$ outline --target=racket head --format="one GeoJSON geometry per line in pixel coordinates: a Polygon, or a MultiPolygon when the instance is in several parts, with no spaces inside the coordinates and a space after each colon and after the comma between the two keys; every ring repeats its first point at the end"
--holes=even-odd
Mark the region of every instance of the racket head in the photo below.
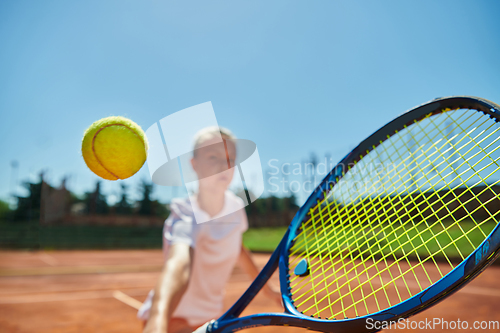
{"type": "MultiPolygon", "coordinates": [[[[463,164],[458,167],[446,161],[448,157],[458,165],[468,158],[474,163],[478,151],[484,155],[494,154],[493,173],[498,178],[498,135],[496,131],[500,129],[500,107],[492,102],[475,97],[459,96],[436,99],[406,112],[387,124],[363,141],[340,161],[324,179],[296,214],[278,251],[281,290],[287,320],[279,322],[322,331],[345,329],[357,331],[370,331],[366,325],[368,317],[375,321],[396,321],[422,311],[459,289],[486,268],[499,255],[500,241],[500,230],[495,214],[490,214],[490,221],[482,236],[476,237],[468,249],[461,251],[455,235],[450,233],[470,222],[453,215],[451,204],[466,206],[459,197],[465,193],[474,198],[474,188],[480,187],[461,184],[467,189],[459,193],[461,176],[451,182],[438,170],[433,171],[442,176],[435,181],[428,181],[428,186],[419,188],[418,181],[411,184],[418,189],[413,194],[411,188],[391,193],[388,189],[347,195],[347,202],[343,201],[340,185],[343,180],[352,180],[363,161],[372,160],[374,155],[383,148],[390,157],[387,148],[424,123],[436,124],[436,129],[429,130],[428,138],[414,134],[415,146],[424,146],[415,163],[419,169],[441,163],[443,170],[455,169],[455,174],[463,174],[463,164]],[[443,138],[449,135],[462,143],[461,149],[469,150],[463,141],[475,135],[480,139],[484,137],[470,129],[458,130],[457,126],[461,120],[463,126],[476,127],[490,136],[463,157],[459,148],[443,138]],[[423,255],[415,250],[411,257],[408,253],[412,247],[422,248],[431,247],[431,243],[421,237],[426,233],[438,250],[427,249],[429,259],[418,258],[423,255]],[[433,121],[443,116],[450,118],[454,131],[442,133],[439,129],[440,124],[433,121]],[[457,247],[460,256],[451,260],[447,250],[457,247]],[[440,264],[442,259],[449,267],[440,272],[440,264]],[[433,214],[439,203],[446,210],[433,214]],[[444,196],[446,190],[452,194],[456,192],[455,199],[444,196]],[[429,136],[440,132],[441,137],[434,140],[429,136]],[[419,274],[428,277],[428,282],[418,279],[419,274]],[[445,248],[442,235],[450,238],[445,248]],[[402,214],[406,220],[394,218],[402,214]],[[419,285],[409,288],[409,282],[419,285]],[[414,244],[413,240],[418,239],[419,235],[422,239],[414,244]],[[472,124],[466,117],[474,117],[472,124]],[[439,251],[442,258],[435,260],[439,251]],[[409,225],[412,232],[404,229],[409,225]],[[419,214],[414,222],[412,216],[419,214]],[[403,232],[394,231],[401,227],[403,232]],[[379,285],[374,285],[378,277],[379,285]],[[438,195],[427,194],[433,191],[438,195]]],[[[406,157],[400,156],[391,161],[397,165],[395,175],[401,178],[401,169],[416,169],[403,163],[406,157]]],[[[418,155],[406,147],[392,147],[392,156],[397,152],[418,155]]],[[[406,181],[393,179],[391,189],[406,181]]],[[[468,238],[470,230],[463,231],[459,240],[468,238]]],[[[467,212],[467,219],[474,221],[474,213],[467,212]]],[[[480,163],[475,165],[476,169],[484,166],[480,163]]],[[[478,227],[470,226],[474,232],[478,227]]],[[[499,199],[493,194],[495,202],[499,199]]]]}
{"type": "MultiPolygon", "coordinates": [[[[332,318],[327,315],[322,317],[322,312],[306,303],[309,308],[304,308],[297,297],[308,293],[298,293],[297,281],[318,279],[321,284],[326,282],[313,276],[319,271],[324,275],[326,269],[312,260],[310,250],[307,259],[300,255],[301,251],[297,251],[298,238],[306,228],[312,229],[311,217],[317,216],[318,212],[331,205],[324,204],[339,188],[340,181],[352,176],[352,170],[372,155],[376,150],[405,129],[456,109],[468,111],[495,129],[484,130],[490,136],[500,130],[500,107],[492,102],[475,97],[460,96],[436,99],[406,112],[387,124],[363,141],[340,161],[322,181],[295,215],[284,237],[259,275],[239,300],[219,319],[206,324],[195,332],[232,332],[246,328],[268,325],[296,326],[319,331],[347,330],[357,332],[375,331],[378,329],[367,327],[367,321],[370,317],[374,321],[396,321],[421,311],[443,299],[466,284],[488,266],[499,255],[500,241],[500,228],[493,214],[494,225],[488,229],[479,243],[474,244],[458,262],[449,262],[450,268],[437,279],[433,278],[415,292],[392,303],[351,316],[348,309],[344,309],[345,317],[332,318]],[[285,313],[265,313],[238,318],[240,314],[266,282],[277,267],[279,267],[280,285],[285,309],[285,313]],[[301,259],[307,262],[300,267],[301,259]]],[[[344,253],[343,259],[353,256],[362,255],[364,250],[372,248],[374,244],[381,243],[380,238],[374,238],[372,234],[362,234],[357,237],[350,237],[335,235],[334,239],[344,240],[349,239],[373,240],[368,246],[354,242],[356,246],[343,248],[344,251],[315,251],[318,253],[332,253],[338,257],[339,253],[344,253]]],[[[356,214],[343,214],[344,225],[340,230],[352,229],[356,224],[349,216],[361,219],[363,215],[355,210],[356,214]]],[[[388,254],[382,251],[371,251],[372,265],[388,254]]],[[[389,254],[394,254],[393,263],[406,257],[389,246],[389,254]]],[[[338,297],[327,298],[328,302],[334,302],[352,295],[340,293],[338,297]]],[[[487,141],[488,148],[495,143],[494,152],[500,146],[496,143],[500,138],[494,138],[487,141]]],[[[420,223],[424,222],[424,230],[429,228],[426,222],[429,218],[420,212],[420,223]]],[[[328,228],[328,223],[339,226],[330,220],[322,223],[317,229],[328,228]]],[[[387,216],[388,212],[377,208],[375,216],[387,216]]],[[[346,303],[346,307],[362,303],[363,298],[346,303]]],[[[343,265],[340,271],[355,268],[357,261],[349,266],[343,265]]],[[[430,197],[422,201],[432,208],[430,197]]],[[[406,214],[406,218],[411,221],[411,209],[406,214]]],[[[443,220],[437,214],[432,222],[443,220]]],[[[384,201],[379,197],[379,205],[384,207],[384,201]]],[[[389,238],[390,234],[381,232],[383,237],[389,238]]],[[[496,192],[492,200],[499,200],[496,192]]],[[[362,204],[365,216],[367,206],[362,204]]],[[[435,141],[428,139],[427,146],[435,141]]],[[[307,290],[307,282],[301,290],[307,290]]],[[[386,242],[388,244],[394,243],[394,239],[386,242]]],[[[437,196],[445,203],[443,196],[437,196]]],[[[367,225],[358,221],[357,225],[367,225]]],[[[419,204],[414,202],[412,209],[419,204]]],[[[498,174],[496,165],[494,174],[498,174]]],[[[422,193],[429,192],[421,188],[422,193]]],[[[312,241],[320,244],[316,238],[312,241]]],[[[358,281],[361,286],[365,281],[358,281]]],[[[363,259],[368,263],[366,255],[363,259]]],[[[440,163],[447,159],[441,158],[440,163]]],[[[412,260],[419,259],[416,255],[412,260]]],[[[408,239],[415,237],[411,234],[408,239]]],[[[457,244],[451,240],[450,244],[457,244]]],[[[325,281],[331,285],[332,281],[325,281]]],[[[329,296],[333,294],[329,289],[329,296]]]]}

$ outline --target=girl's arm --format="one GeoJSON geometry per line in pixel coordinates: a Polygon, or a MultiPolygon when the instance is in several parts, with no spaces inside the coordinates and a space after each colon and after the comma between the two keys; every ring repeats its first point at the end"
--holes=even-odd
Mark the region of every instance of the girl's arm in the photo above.
{"type": "Polygon", "coordinates": [[[143,333],[163,333],[167,332],[168,324],[172,314],[178,304],[188,285],[190,274],[193,254],[193,250],[189,245],[181,243],[176,243],[171,245],[168,252],[169,254],[158,282],[154,290],[154,295],[150,312],[150,316],[144,329],[143,333]]]}
{"type": "MultiPolygon", "coordinates": [[[[250,276],[254,280],[257,276],[260,271],[255,263],[249,250],[242,245],[240,255],[239,262],[243,268],[250,276]]],[[[273,287],[268,282],[262,289],[268,297],[274,300],[280,305],[282,305],[281,293],[273,287]]]]}

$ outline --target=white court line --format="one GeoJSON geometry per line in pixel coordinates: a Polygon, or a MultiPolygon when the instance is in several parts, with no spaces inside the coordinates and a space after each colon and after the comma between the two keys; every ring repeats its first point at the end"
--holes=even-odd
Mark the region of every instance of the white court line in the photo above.
{"type": "Polygon", "coordinates": [[[39,255],[38,258],[45,263],[51,266],[55,266],[60,263],[58,261],[58,260],[52,256],[46,253],[43,253],[39,255]]]}
{"type": "Polygon", "coordinates": [[[0,277],[29,276],[54,275],[67,275],[81,274],[124,273],[136,273],[155,272],[159,272],[163,269],[163,265],[99,265],[95,266],[60,266],[40,267],[34,268],[0,269],[0,277]]]}
{"type": "MultiPolygon", "coordinates": [[[[38,303],[43,302],[66,301],[74,301],[92,299],[115,298],[113,290],[103,290],[99,291],[86,291],[72,292],[49,294],[31,294],[4,296],[0,298],[0,304],[15,304],[38,303]]],[[[134,296],[146,296],[151,289],[136,289],[128,290],[127,293],[134,296]]]]}
{"type": "Polygon", "coordinates": [[[113,297],[118,300],[138,310],[139,310],[142,305],[142,302],[138,301],[137,299],[133,298],[126,294],[118,290],[115,290],[113,293],[113,297]]]}

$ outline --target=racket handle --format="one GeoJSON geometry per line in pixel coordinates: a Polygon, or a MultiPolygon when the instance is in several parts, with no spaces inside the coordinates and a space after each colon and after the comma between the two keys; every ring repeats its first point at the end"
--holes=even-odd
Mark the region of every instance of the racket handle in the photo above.
{"type": "Polygon", "coordinates": [[[208,325],[214,320],[212,320],[197,328],[193,333],[207,333],[208,325]]]}

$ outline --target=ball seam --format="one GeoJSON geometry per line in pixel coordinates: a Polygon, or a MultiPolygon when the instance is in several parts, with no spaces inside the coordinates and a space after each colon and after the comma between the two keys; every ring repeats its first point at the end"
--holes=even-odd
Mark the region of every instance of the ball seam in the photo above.
{"type": "Polygon", "coordinates": [[[134,130],[127,126],[122,124],[110,124],[99,128],[93,136],[92,141],[92,149],[94,156],[98,162],[105,170],[118,179],[122,179],[116,175],[105,167],[102,162],[98,158],[94,148],[94,144],[96,136],[105,128],[113,126],[122,126],[127,128],[135,135],[140,139],[144,146],[144,142],[142,139],[134,130]]]}

